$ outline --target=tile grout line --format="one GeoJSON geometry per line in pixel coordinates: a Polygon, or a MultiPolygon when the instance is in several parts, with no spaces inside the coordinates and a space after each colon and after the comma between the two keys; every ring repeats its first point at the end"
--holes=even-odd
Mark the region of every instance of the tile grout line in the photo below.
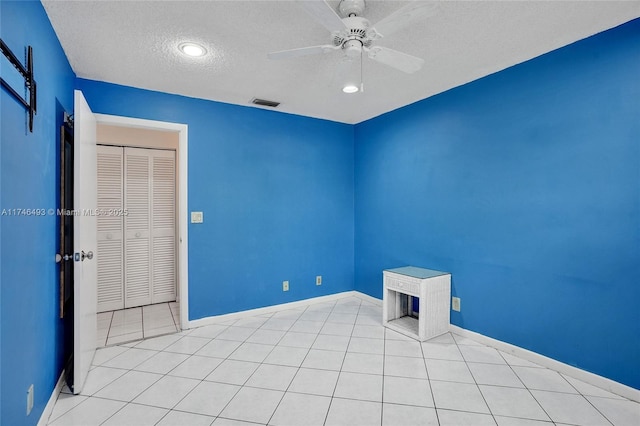
{"type": "MultiPolygon", "coordinates": [[[[428,369],[425,355],[424,351],[423,342],[420,342],[420,346],[422,355],[422,359],[426,374],[433,403],[434,411],[436,418],[437,424],[440,425],[441,423],[439,417],[438,411],[436,405],[436,401],[431,380],[429,373],[429,369],[428,369]]],[[[461,351],[457,347],[457,343],[455,343],[455,338],[451,337],[459,352],[461,351]]]]}
{"type": "MultiPolygon", "coordinates": [[[[163,419],[172,411],[199,386],[204,382],[206,377],[215,371],[228,357],[227,357],[202,379],[200,379],[198,384],[197,384],[179,400],[177,401],[159,421],[163,419]]],[[[192,354],[184,354],[190,356],[163,375],[163,378],[170,375],[168,374],[177,368],[185,362],[191,357],[195,355],[200,349],[212,342],[215,338],[208,338],[209,342],[205,344],[198,349],[192,354]]],[[[184,338],[189,336],[189,334],[185,334],[174,342],[169,344],[163,349],[157,352],[159,353],[163,352],[170,353],[178,353],[166,351],[166,349],[184,338]]],[[[221,330],[219,334],[227,330],[231,325],[225,326],[225,330],[221,330]]],[[[186,379],[191,379],[186,377],[176,376],[169,376],[172,377],[176,377],[186,379]]],[[[236,391],[232,398],[238,393],[236,391]]],[[[199,413],[192,413],[195,414],[201,414],[199,413]]],[[[196,337],[195,335],[190,337],[196,337]]],[[[197,379],[192,379],[193,380],[199,380],[197,379]]],[[[133,400],[130,402],[133,403],[133,400]]],[[[156,381],[154,384],[158,382],[156,381]]],[[[218,417],[214,416],[216,418],[218,417]]]]}
{"type": "MultiPolygon", "coordinates": [[[[90,395],[78,394],[87,398],[79,404],[73,407],[65,413],[65,414],[73,409],[86,402],[93,398],[110,401],[123,402],[124,404],[121,408],[117,410],[113,413],[106,419],[99,424],[103,424],[123,409],[128,405],[133,402],[133,399],[137,398],[141,394],[147,390],[161,379],[161,377],[156,380],[135,396],[133,398],[131,401],[124,401],[110,398],[106,398],[95,395],[128,373],[134,371],[133,367],[132,369],[128,369],[112,367],[104,367],[107,368],[112,368],[120,370],[125,370],[126,372],[112,381],[106,384],[94,392],[90,395]]],[[[63,416],[61,415],[56,418],[56,420],[63,416]]],[[[123,352],[122,354],[128,351],[123,352]]],[[[151,358],[156,355],[153,355],[151,358]]]]}
{"type": "Polygon", "coordinates": [[[102,347],[106,346],[110,332],[113,320],[114,313],[112,310],[110,313],[109,324],[107,328],[107,332],[105,337],[104,340],[103,345],[102,347]]]}
{"type": "MultiPolygon", "coordinates": [[[[536,403],[542,410],[551,422],[555,423],[548,411],[545,409],[535,396],[532,391],[529,387],[520,377],[517,373],[517,372],[513,367],[505,358],[505,361],[511,370],[522,384],[524,385],[528,392],[536,403]]],[[[504,359],[504,357],[500,351],[498,351],[501,357],[504,359]]]]}
{"type": "Polygon", "coordinates": [[[514,369],[512,365],[506,360],[501,351],[497,350],[500,356],[506,363],[510,369],[513,373],[523,385],[529,394],[551,422],[554,424],[556,423],[548,412],[542,405],[535,396],[532,391],[529,387],[521,378],[514,369]]]}
{"type": "MultiPolygon", "coordinates": [[[[330,316],[331,310],[323,322],[323,325],[317,333],[316,332],[314,340],[309,347],[305,356],[302,360],[286,389],[285,389],[281,398],[266,424],[270,422],[277,411],[285,396],[299,372],[311,349],[316,341],[320,335],[320,332],[328,320],[329,315],[330,316]]],[[[303,315],[307,311],[310,305],[308,305],[303,312],[303,315]]],[[[296,321],[297,322],[300,320],[301,314],[296,321]]],[[[332,311],[335,306],[335,301],[332,308],[332,311]]]]}
{"type": "MultiPolygon", "coordinates": [[[[273,348],[269,352],[259,364],[259,365],[244,383],[238,392],[243,389],[259,368],[263,365],[271,365],[273,364],[268,364],[264,362],[269,356],[278,346],[278,345],[290,330],[300,318],[304,312],[308,309],[308,305],[298,317],[291,326],[285,330],[283,335],[273,346],[273,348]]],[[[274,410],[271,414],[266,424],[268,424],[273,416],[277,410],[284,397],[286,393],[286,390],[284,390],[274,410]]],[[[282,311],[275,311],[272,315],[265,323],[270,319],[274,317],[278,312],[284,312],[282,311]]],[[[289,384],[288,388],[295,377],[295,373],[294,376],[289,384]]],[[[233,397],[225,407],[233,401],[233,397]]],[[[223,409],[220,413],[224,412],[224,407],[223,409]]],[[[272,389],[265,389],[268,390],[274,390],[272,389]]],[[[258,389],[264,389],[263,387],[258,389]]],[[[262,326],[258,328],[259,330],[262,326]]],[[[301,367],[298,367],[298,371],[299,369],[301,367]]],[[[267,330],[269,329],[264,329],[267,330]]],[[[296,373],[297,375],[297,370],[296,373]]],[[[247,386],[250,387],[252,386],[247,386]]],[[[234,397],[235,399],[235,394],[234,397]]]]}
{"type": "MultiPolygon", "coordinates": [[[[550,422],[555,422],[551,417],[547,411],[533,394],[531,389],[526,385],[514,369],[512,365],[504,358],[502,351],[496,350],[505,363],[523,386],[523,388],[503,385],[487,384],[483,385],[493,387],[517,389],[526,389],[531,396],[548,418],[550,422]]],[[[543,367],[535,367],[536,368],[553,371],[559,374],[577,393],[538,389],[532,389],[550,393],[556,393],[568,395],[580,395],[600,414],[610,423],[613,425],[609,418],[602,413],[574,386],[561,374],[554,370],[543,367]]],[[[523,417],[511,415],[500,415],[505,417],[537,421],[546,421],[548,420],[533,419],[529,417],[523,417]]],[[[495,417],[481,390],[480,392],[495,421],[495,417]]],[[[470,368],[468,368],[478,388],[480,386],[477,381],[470,368]]],[[[500,365],[500,364],[491,363],[471,362],[477,364],[500,365]]],[[[465,362],[468,366],[469,362],[465,357],[465,362]]],[[[534,368],[534,367],[520,366],[527,368],[534,368]]],[[[461,350],[461,352],[464,359],[464,355],[461,350]]]]}
{"type": "MultiPolygon", "coordinates": [[[[334,302],[331,310],[323,322],[323,326],[315,333],[316,337],[308,349],[307,347],[307,352],[304,357],[297,369],[296,373],[287,387],[287,390],[284,391],[283,394],[270,417],[269,420],[270,421],[280,405],[288,389],[295,379],[299,371],[302,367],[302,365],[306,359],[315,342],[320,335],[322,329],[327,322],[330,315],[335,307],[336,303],[334,302]]],[[[273,364],[265,363],[264,360],[266,360],[270,353],[272,353],[285,336],[297,322],[301,320],[301,316],[308,310],[311,305],[307,305],[307,306],[298,317],[290,327],[286,330],[284,330],[284,335],[276,343],[273,348],[260,364],[261,365],[277,365],[284,366],[281,364],[273,364]]],[[[272,314],[269,319],[273,318],[279,312],[285,312],[283,311],[277,311],[272,314]]],[[[245,382],[242,387],[246,386],[246,384],[255,373],[255,371],[245,382]]],[[[264,389],[263,387],[258,389],[264,389]]],[[[323,311],[318,311],[321,312],[323,311]]],[[[267,330],[269,329],[264,329],[267,330]]],[[[252,386],[247,386],[250,387],[252,386]]]]}
{"type": "MultiPolygon", "coordinates": [[[[383,358],[382,381],[382,402],[381,407],[380,424],[383,425],[384,421],[384,409],[385,411],[384,404],[385,395],[384,391],[385,377],[384,371],[385,373],[386,355],[386,328],[383,323],[383,358]]],[[[425,368],[426,370],[426,365],[425,368]]]]}
{"type": "MultiPolygon", "coordinates": [[[[248,339],[264,326],[265,323],[270,319],[278,312],[283,312],[281,311],[277,311],[270,315],[267,320],[253,331],[245,340],[240,342],[240,345],[236,348],[217,366],[206,376],[201,381],[201,383],[205,381],[206,377],[207,377],[220,367],[224,361],[230,360],[231,361],[250,362],[252,361],[248,361],[236,360],[230,359],[230,356],[242,346],[242,344],[246,343],[248,339]]],[[[246,384],[255,373],[259,367],[259,365],[250,376],[240,385],[230,384],[235,386],[239,386],[238,390],[234,394],[229,401],[220,411],[216,417],[217,418],[226,408],[233,400],[246,384]]],[[[265,360],[275,349],[284,336],[293,325],[292,325],[286,330],[280,330],[264,329],[262,330],[280,331],[284,332],[283,336],[273,345],[273,347],[265,357],[265,360]]],[[[231,324],[226,327],[226,329],[217,334],[216,337],[209,339],[212,341],[218,338],[218,336],[238,322],[238,319],[231,324]]],[[[193,391],[195,387],[176,404],[176,406],[193,391]]],[[[257,364],[261,365],[265,364],[263,359],[263,361],[257,364]]],[[[306,311],[308,307],[303,310],[303,312],[306,311]]],[[[223,383],[221,382],[212,382],[215,383],[223,383]]],[[[299,317],[294,323],[298,321],[299,317]]],[[[228,384],[227,382],[222,384],[228,384]]],[[[218,339],[221,340],[226,340],[224,339],[218,339]]],[[[270,363],[266,365],[271,365],[270,363]]]]}
{"type": "MultiPolygon", "coordinates": [[[[109,419],[119,412],[134,401],[138,397],[149,389],[154,385],[164,378],[166,374],[155,373],[136,370],[135,369],[147,361],[153,358],[163,351],[153,351],[157,353],[153,355],[137,364],[131,368],[127,369],[119,368],[120,369],[127,370],[127,372],[110,382],[92,394],[89,398],[93,397],[98,398],[112,400],[126,403],[125,405],[111,415],[109,419]],[[96,394],[126,375],[131,372],[135,372],[153,374],[157,374],[161,376],[151,383],[145,388],[133,397],[128,401],[117,400],[106,398],[96,396],[96,394]]],[[[135,348],[136,347],[130,347],[120,354],[112,358],[113,359],[135,348]]],[[[104,367],[107,368],[118,368],[116,367],[104,367]]],[[[160,409],[165,407],[159,407],[153,406],[160,409]]],[[[139,349],[142,350],[150,350],[148,349],[139,349]]],[[[141,405],[148,405],[146,404],[138,404],[141,405]]],[[[105,422],[109,420],[107,419],[105,422]]]]}
{"type": "MultiPolygon", "coordinates": [[[[112,315],[112,319],[110,325],[105,342],[104,346],[102,347],[109,347],[108,343],[110,338],[121,337],[119,336],[111,336],[111,330],[113,322],[113,318],[115,318],[115,313],[118,312],[123,312],[129,309],[135,309],[138,307],[133,307],[135,308],[126,308],[110,311],[112,315]]],[[[136,338],[129,341],[125,341],[116,343],[110,346],[114,346],[126,343],[135,341],[140,339],[136,338]]],[[[120,336],[124,336],[132,333],[125,333],[120,336]]],[[[125,327],[131,324],[124,324],[123,327],[125,327]]],[[[142,308],[141,310],[141,318],[142,316],[142,308]]]]}
{"type": "Polygon", "coordinates": [[[570,386],[591,406],[608,422],[612,425],[614,425],[614,423],[603,413],[579,390],[562,374],[558,372],[557,372],[562,378],[570,386]]]}
{"type": "MultiPolygon", "coordinates": [[[[161,303],[146,305],[130,308],[125,308],[108,312],[112,313],[112,318],[114,318],[116,312],[124,312],[130,310],[140,309],[141,315],[140,329],[132,333],[126,333],[116,336],[111,335],[113,320],[111,321],[106,340],[104,345],[99,348],[108,347],[119,346],[146,339],[175,333],[179,333],[183,330],[178,330],[173,317],[173,313],[169,305],[171,302],[163,302],[161,303]],[[173,323],[174,330],[170,332],[150,335],[148,336],[144,331],[144,327],[145,307],[154,306],[162,306],[165,305],[169,311],[168,315],[165,315],[164,318],[171,318],[173,323]],[[140,333],[141,337],[132,338],[129,340],[125,340],[120,342],[109,344],[109,339],[125,336],[134,333],[140,333]]],[[[135,325],[135,322],[132,322],[123,324],[124,327],[135,325]]],[[[151,315],[149,312],[147,316],[151,315]]],[[[157,328],[163,328],[162,326],[157,328]]]]}
{"type": "Polygon", "coordinates": [[[109,326],[107,331],[107,335],[105,336],[105,340],[104,345],[106,346],[109,339],[109,337],[111,333],[111,329],[113,322],[114,315],[114,311],[111,312],[111,317],[109,322],[109,326]]]}
{"type": "MultiPolygon", "coordinates": [[[[124,401],[125,405],[111,415],[106,421],[130,404],[133,404],[135,399],[145,392],[165,377],[169,375],[167,374],[172,371],[184,362],[186,361],[186,359],[164,374],[147,372],[135,370],[138,367],[147,361],[153,358],[159,354],[164,352],[168,347],[187,336],[185,335],[176,340],[176,342],[170,343],[163,349],[157,350],[138,348],[136,349],[143,350],[153,351],[157,353],[153,355],[137,364],[130,369],[123,369],[128,371],[126,373],[107,384],[92,394],[89,398],[94,397],[94,395],[113,383],[125,375],[129,372],[134,371],[143,373],[158,374],[162,376],[160,377],[135,396],[129,401],[124,401]]],[[[130,351],[132,349],[136,348],[137,344],[136,346],[130,347],[122,353],[115,356],[109,360],[104,362],[107,362],[130,351]]],[[[145,404],[138,404],[159,408],[166,409],[166,407],[161,407],[145,404]]],[[[184,397],[172,407],[167,410],[171,411],[173,407],[178,405],[184,397]]],[[[142,343],[145,339],[143,338],[138,344],[142,343]]],[[[143,319],[144,317],[144,311],[141,312],[143,319]]],[[[124,342],[122,344],[118,344],[115,346],[121,346],[124,342]]],[[[104,367],[107,368],[116,368],[114,367],[104,367]]],[[[124,402],[120,400],[113,400],[122,402],[124,402]]],[[[191,391],[187,393],[187,395],[191,393],[191,391]]],[[[100,398],[103,399],[109,399],[107,398],[100,398]]],[[[175,353],[173,352],[167,352],[170,353],[175,353]]],[[[178,377],[176,376],[170,376],[173,377],[178,377]]],[[[198,385],[193,388],[195,389],[198,385]]]]}
{"type": "MultiPolygon", "coordinates": [[[[184,335],[175,342],[171,343],[161,350],[157,351],[157,354],[149,358],[150,359],[161,353],[178,354],[189,355],[187,358],[166,373],[162,374],[160,378],[142,392],[140,393],[130,401],[126,404],[134,403],[134,400],[151,387],[167,376],[179,378],[184,379],[191,379],[186,377],[174,376],[169,376],[169,373],[179,366],[196,353],[188,354],[173,352],[166,351],[166,347],[167,348],[181,340],[189,335],[184,335]]],[[[156,406],[148,404],[140,404],[153,407],[167,409],[169,413],[178,405],[205,380],[203,379],[188,392],[170,408],[156,406]]],[[[143,363],[147,361],[148,359],[135,366],[134,368],[139,366],[143,363]]],[[[213,372],[219,365],[211,371],[213,372]]],[[[196,378],[191,380],[197,380],[196,378]]],[[[155,374],[160,374],[158,373],[152,373],[155,374]]],[[[211,341],[214,339],[210,339],[211,341]]]]}
{"type": "MultiPolygon", "coordinates": [[[[493,420],[495,424],[499,424],[498,423],[493,412],[480,388],[476,378],[468,364],[469,362],[465,356],[464,352],[458,347],[463,359],[464,359],[465,365],[471,376],[474,382],[476,388],[481,396],[483,401],[489,412],[489,414],[493,420]]],[[[501,359],[503,357],[500,355],[501,359]]],[[[457,346],[457,340],[456,343],[457,346]]],[[[506,360],[505,361],[506,364],[506,360]]]]}
{"type": "MultiPolygon", "coordinates": [[[[321,334],[321,332],[325,325],[329,322],[329,318],[334,311],[337,305],[337,301],[335,301],[330,311],[328,311],[327,315],[324,321],[323,320],[323,325],[317,333],[313,343],[311,344],[303,362],[300,366],[302,369],[302,365],[308,356],[318,338],[321,334]]],[[[329,397],[329,405],[325,414],[323,425],[326,423],[333,399],[339,378],[340,374],[340,370],[337,370],[338,376],[336,379],[336,383],[333,388],[332,395],[326,397],[329,397]]],[[[314,368],[307,368],[310,369],[324,371],[336,371],[334,370],[326,370],[314,368]]],[[[324,350],[319,348],[315,350],[324,350]]],[[[345,358],[346,354],[347,350],[345,350],[345,358]]],[[[295,375],[294,378],[291,383],[295,380],[295,375]]],[[[299,371],[295,374],[297,375],[299,371]]],[[[309,395],[314,395],[313,393],[309,395]]],[[[320,396],[316,394],[315,396],[320,396]]],[[[344,363],[344,356],[343,361],[344,363]]],[[[327,395],[322,395],[323,396],[327,395]]]]}
{"type": "MultiPolygon", "coordinates": [[[[202,383],[206,381],[205,379],[220,367],[225,361],[229,360],[229,356],[231,356],[242,344],[242,343],[237,347],[223,359],[223,361],[219,364],[210,372],[204,377],[200,379],[198,383],[178,401],[173,406],[170,410],[171,411],[176,407],[201,385],[202,383]]],[[[230,325],[226,325],[225,329],[221,331],[214,338],[209,338],[209,342],[203,345],[191,354],[189,357],[193,356],[203,348],[216,339],[218,335],[229,329],[237,320],[230,325]]],[[[223,412],[226,407],[235,397],[239,393],[243,386],[233,385],[238,387],[238,388],[229,401],[220,411],[215,417],[216,418],[223,412]]],[[[187,334],[173,343],[176,343],[184,338],[190,336],[187,334]]],[[[249,337],[255,333],[257,329],[249,335],[249,337]]],[[[171,344],[165,348],[163,352],[172,345],[171,344]]],[[[177,366],[174,369],[178,367],[182,363],[177,366]]],[[[195,335],[190,337],[196,337],[195,335]]],[[[222,383],[228,385],[228,383],[222,383]]],[[[170,373],[173,369],[169,371],[170,373]]],[[[183,363],[187,361],[185,360],[183,363]]]]}
{"type": "MultiPolygon", "coordinates": [[[[325,415],[325,418],[323,424],[325,426],[333,403],[335,397],[336,398],[335,394],[339,382],[346,357],[353,333],[359,312],[362,305],[362,301],[360,301],[360,305],[358,307],[358,313],[356,316],[347,345],[340,368],[338,372],[338,376],[336,380],[336,383],[333,390],[330,401],[329,406],[325,415]]],[[[337,301],[334,307],[334,310],[337,305],[337,301]]],[[[327,320],[328,322],[328,317],[327,320]]]]}
{"type": "MultiPolygon", "coordinates": [[[[338,303],[335,300],[332,307],[330,311],[328,311],[327,316],[323,322],[323,325],[320,329],[316,334],[314,341],[310,347],[303,361],[300,366],[302,369],[302,365],[307,358],[314,345],[318,338],[321,334],[323,327],[329,322],[329,318],[334,311],[338,303]]],[[[339,379],[342,366],[341,364],[340,370],[337,371],[338,374],[335,385],[333,386],[333,390],[331,396],[329,396],[329,402],[323,423],[323,425],[326,424],[333,400],[335,392],[339,379]]],[[[328,371],[336,371],[334,370],[325,370],[314,368],[315,370],[328,371]]],[[[343,359],[344,364],[344,357],[346,357],[346,349],[343,359]]],[[[295,375],[292,381],[295,380],[295,375]]],[[[323,350],[321,349],[315,349],[318,350],[323,350]]]]}
{"type": "MultiPolygon", "coordinates": [[[[169,302],[169,310],[173,320],[176,331],[177,332],[181,331],[181,328],[179,331],[180,326],[179,325],[179,321],[180,320],[176,321],[176,316],[175,316],[170,304],[171,302],[169,302]]],[[[176,303],[177,302],[172,302],[174,303],[176,303]]]]}

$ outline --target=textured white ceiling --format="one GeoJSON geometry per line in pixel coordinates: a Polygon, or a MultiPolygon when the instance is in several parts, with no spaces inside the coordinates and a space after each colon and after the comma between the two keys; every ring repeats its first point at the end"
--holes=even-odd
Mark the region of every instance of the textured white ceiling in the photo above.
{"type": "MultiPolygon", "coordinates": [[[[406,74],[365,58],[363,66],[364,92],[350,95],[341,92],[343,77],[335,72],[343,52],[276,61],[267,59],[267,52],[330,43],[330,33],[314,20],[294,1],[83,1],[43,0],[44,6],[73,68],[79,77],[246,106],[255,97],[282,102],[279,111],[349,123],[357,123],[487,75],[626,22],[640,16],[640,1],[432,1],[436,13],[376,43],[422,58],[426,61],[421,70],[413,74],[406,74]],[[205,58],[185,58],[176,48],[183,41],[195,41],[207,47],[209,53],[205,58]]],[[[373,24],[410,2],[404,1],[367,1],[364,16],[373,24]]],[[[329,1],[336,9],[340,1],[329,1]]]]}

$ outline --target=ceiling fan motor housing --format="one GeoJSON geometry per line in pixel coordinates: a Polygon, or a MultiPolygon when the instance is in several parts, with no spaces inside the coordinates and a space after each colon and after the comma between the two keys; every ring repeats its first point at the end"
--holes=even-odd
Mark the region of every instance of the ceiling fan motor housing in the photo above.
{"type": "Polygon", "coordinates": [[[369,47],[373,41],[367,34],[370,24],[367,19],[360,17],[348,17],[342,19],[348,29],[339,33],[334,35],[334,46],[341,46],[347,56],[352,57],[359,56],[362,50],[362,47],[369,47]]]}

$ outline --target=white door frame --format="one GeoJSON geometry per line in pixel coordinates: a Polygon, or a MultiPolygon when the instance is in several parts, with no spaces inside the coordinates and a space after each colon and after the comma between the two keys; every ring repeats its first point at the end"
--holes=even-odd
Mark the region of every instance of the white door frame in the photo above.
{"type": "Polygon", "coordinates": [[[179,188],[178,201],[178,274],[178,291],[180,311],[180,328],[184,330],[189,328],[188,277],[188,205],[187,201],[188,191],[188,125],[182,124],[102,114],[94,114],[98,124],[141,129],[171,131],[178,132],[179,140],[178,155],[179,159],[178,168],[178,184],[179,188]]]}

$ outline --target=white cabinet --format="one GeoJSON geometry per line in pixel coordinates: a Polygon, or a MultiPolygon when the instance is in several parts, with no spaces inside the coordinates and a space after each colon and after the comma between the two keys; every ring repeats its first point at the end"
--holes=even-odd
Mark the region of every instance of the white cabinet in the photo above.
{"type": "Polygon", "coordinates": [[[175,151],[163,150],[98,146],[98,203],[99,207],[98,226],[98,312],[176,300],[176,266],[175,227],[176,210],[175,171],[175,151]]]}
{"type": "Polygon", "coordinates": [[[383,325],[391,329],[421,341],[427,340],[449,331],[450,319],[450,295],[451,275],[446,272],[408,266],[383,271],[383,325]],[[413,298],[418,298],[418,312],[413,312],[413,298]]]}

